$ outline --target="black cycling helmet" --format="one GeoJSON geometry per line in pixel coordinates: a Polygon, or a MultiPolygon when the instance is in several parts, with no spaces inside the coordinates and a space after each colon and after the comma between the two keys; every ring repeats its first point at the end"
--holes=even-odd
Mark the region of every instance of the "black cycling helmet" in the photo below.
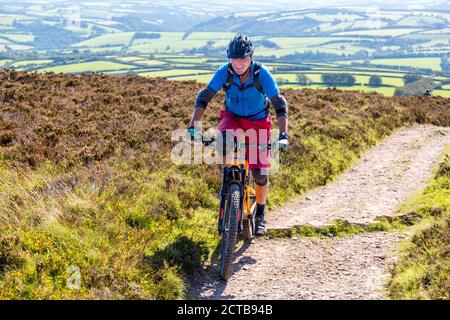
{"type": "Polygon", "coordinates": [[[227,51],[227,56],[229,59],[236,58],[244,58],[247,56],[252,55],[254,51],[254,47],[252,42],[249,37],[242,34],[237,34],[230,42],[227,51]]]}

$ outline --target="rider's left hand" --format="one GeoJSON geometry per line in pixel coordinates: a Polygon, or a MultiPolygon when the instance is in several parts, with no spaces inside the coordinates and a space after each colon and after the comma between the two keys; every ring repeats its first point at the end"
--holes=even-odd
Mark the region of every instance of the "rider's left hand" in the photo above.
{"type": "Polygon", "coordinates": [[[287,151],[289,144],[288,138],[286,133],[285,132],[281,132],[279,137],[278,144],[278,149],[281,151],[287,151]]]}
{"type": "Polygon", "coordinates": [[[189,127],[188,130],[188,134],[191,140],[194,141],[201,141],[202,139],[202,135],[198,131],[197,129],[193,127],[189,127]]]}

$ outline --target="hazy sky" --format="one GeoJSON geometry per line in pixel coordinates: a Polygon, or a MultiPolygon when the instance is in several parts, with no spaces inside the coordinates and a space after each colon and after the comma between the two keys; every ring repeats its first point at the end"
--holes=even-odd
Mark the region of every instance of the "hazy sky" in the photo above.
{"type": "Polygon", "coordinates": [[[450,0],[347,0],[318,0],[314,1],[308,0],[214,0],[96,0],[92,1],[84,0],[0,0],[0,3],[9,3],[13,4],[28,3],[37,3],[46,4],[65,3],[82,4],[93,6],[97,3],[118,3],[122,4],[127,3],[171,4],[182,7],[192,5],[195,7],[208,7],[209,9],[217,7],[218,14],[247,11],[273,11],[296,10],[333,7],[363,10],[369,8],[408,10],[436,9],[445,10],[450,10],[450,0]]]}
{"type": "MultiPolygon", "coordinates": [[[[359,6],[367,4],[375,5],[400,6],[406,7],[411,5],[434,6],[438,4],[443,4],[450,5],[450,0],[382,0],[318,0],[314,1],[308,0],[253,0],[226,0],[226,3],[222,0],[135,0],[130,2],[136,2],[155,3],[160,2],[183,3],[202,2],[212,4],[216,3],[219,4],[231,4],[240,5],[244,4],[248,6],[252,3],[256,6],[264,7],[269,6],[279,7],[286,6],[292,7],[293,6],[297,7],[302,6],[309,7],[313,6],[317,7],[326,6],[324,7],[333,6],[352,5],[359,6]]],[[[0,0],[0,3],[42,3],[67,2],[67,0],[0,0]]],[[[72,2],[112,2],[116,1],[120,2],[120,0],[113,0],[105,1],[101,0],[89,1],[84,0],[78,1],[73,0],[72,2]]]]}

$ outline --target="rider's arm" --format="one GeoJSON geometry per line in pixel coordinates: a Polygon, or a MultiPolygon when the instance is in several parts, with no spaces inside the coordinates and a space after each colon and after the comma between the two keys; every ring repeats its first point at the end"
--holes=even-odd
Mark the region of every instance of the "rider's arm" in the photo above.
{"type": "Polygon", "coordinates": [[[189,124],[189,128],[191,128],[195,126],[195,122],[200,121],[204,113],[205,109],[201,108],[195,108],[191,118],[191,120],[189,124]]]}
{"type": "Polygon", "coordinates": [[[208,86],[200,90],[197,95],[196,100],[194,107],[194,111],[190,122],[189,127],[194,127],[195,121],[200,121],[203,115],[208,104],[222,87],[226,83],[227,71],[228,63],[223,65],[218,69],[213,77],[209,83],[208,86]]]}
{"type": "Polygon", "coordinates": [[[208,104],[216,94],[211,88],[207,87],[199,91],[197,95],[196,101],[194,107],[194,111],[190,122],[189,127],[194,127],[194,123],[197,121],[200,121],[203,115],[208,104]]]}
{"type": "Polygon", "coordinates": [[[277,118],[278,124],[280,132],[285,132],[287,135],[288,122],[288,120],[287,116],[280,116],[278,117],[277,118]]]}

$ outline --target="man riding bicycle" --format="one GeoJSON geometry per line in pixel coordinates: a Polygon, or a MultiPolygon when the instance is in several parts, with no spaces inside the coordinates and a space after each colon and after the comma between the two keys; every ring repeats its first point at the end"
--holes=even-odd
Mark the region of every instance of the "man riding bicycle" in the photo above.
{"type": "Polygon", "coordinates": [[[249,168],[252,172],[254,178],[256,195],[255,236],[264,236],[267,231],[264,218],[266,199],[269,188],[268,179],[268,173],[270,154],[268,148],[262,153],[259,145],[269,145],[272,122],[269,112],[269,100],[274,106],[280,131],[278,146],[281,151],[287,150],[288,145],[287,126],[288,107],[286,99],[281,95],[274,79],[269,70],[264,65],[253,60],[254,47],[250,37],[238,33],[229,43],[227,53],[230,62],[224,64],[218,69],[206,88],[201,89],[197,95],[192,117],[189,126],[189,134],[193,140],[200,135],[194,127],[196,121],[200,121],[208,104],[222,87],[226,91],[225,110],[221,110],[219,129],[222,135],[222,149],[224,154],[228,154],[231,150],[225,141],[229,141],[226,135],[230,133],[241,131],[255,130],[257,135],[258,155],[255,162],[249,164],[249,168]],[[259,134],[260,131],[266,131],[266,134],[259,134]]]}

